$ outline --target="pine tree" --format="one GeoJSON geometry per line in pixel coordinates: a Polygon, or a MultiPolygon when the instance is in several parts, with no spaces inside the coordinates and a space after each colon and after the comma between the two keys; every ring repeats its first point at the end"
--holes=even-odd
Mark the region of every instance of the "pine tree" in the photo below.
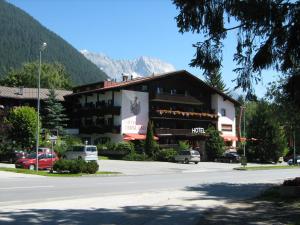
{"type": "Polygon", "coordinates": [[[43,127],[49,130],[55,130],[59,132],[57,133],[62,133],[63,129],[67,125],[66,123],[68,119],[66,115],[64,114],[64,110],[65,110],[62,104],[57,100],[57,96],[54,89],[50,89],[49,91],[48,98],[45,102],[45,108],[44,108],[42,117],[43,119],[43,127]]]}
{"type": "Polygon", "coordinates": [[[155,156],[158,146],[154,139],[153,128],[153,123],[150,121],[149,120],[147,127],[147,131],[145,143],[145,151],[147,155],[151,157],[155,156]]]}
{"type": "Polygon", "coordinates": [[[205,82],[209,85],[215,88],[216,88],[221,91],[228,94],[229,90],[226,86],[222,78],[220,71],[218,69],[214,69],[210,74],[205,76],[205,82]]]}

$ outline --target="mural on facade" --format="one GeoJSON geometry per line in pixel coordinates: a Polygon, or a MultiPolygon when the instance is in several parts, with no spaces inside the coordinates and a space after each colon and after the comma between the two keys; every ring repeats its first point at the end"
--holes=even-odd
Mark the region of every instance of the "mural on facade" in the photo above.
{"type": "Polygon", "coordinates": [[[122,90],[122,98],[121,115],[122,119],[121,132],[123,134],[146,134],[147,126],[148,122],[149,106],[148,93],[135,91],[122,90]]]}

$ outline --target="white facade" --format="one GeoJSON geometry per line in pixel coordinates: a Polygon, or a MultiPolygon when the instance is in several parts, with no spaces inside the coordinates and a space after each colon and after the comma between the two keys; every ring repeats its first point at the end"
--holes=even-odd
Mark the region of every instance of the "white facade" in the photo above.
{"type": "Polygon", "coordinates": [[[236,148],[236,140],[235,142],[236,134],[236,122],[235,107],[234,103],[226,99],[222,96],[218,94],[213,94],[211,100],[211,104],[212,108],[218,116],[218,118],[217,127],[220,132],[222,132],[222,136],[227,137],[232,137],[232,146],[236,148]]]}

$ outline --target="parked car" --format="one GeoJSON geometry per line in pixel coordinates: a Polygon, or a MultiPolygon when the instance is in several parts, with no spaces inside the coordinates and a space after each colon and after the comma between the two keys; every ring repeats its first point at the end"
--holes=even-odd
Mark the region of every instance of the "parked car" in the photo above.
{"type": "Polygon", "coordinates": [[[200,163],[201,158],[200,157],[200,153],[198,151],[192,150],[187,150],[185,151],[181,151],[178,155],[177,154],[174,158],[176,162],[180,162],[185,163],[194,162],[196,165],[199,161],[200,163]]]}
{"type": "Polygon", "coordinates": [[[11,151],[1,152],[0,155],[0,162],[2,162],[15,163],[18,159],[23,158],[25,158],[27,154],[25,151],[19,150],[14,150],[16,151],[11,151]]]}
{"type": "Polygon", "coordinates": [[[294,158],[292,158],[287,161],[288,165],[292,165],[296,164],[300,165],[300,156],[299,155],[295,157],[295,164],[294,162],[294,158]]]}
{"type": "Polygon", "coordinates": [[[97,161],[98,159],[98,154],[97,147],[93,145],[86,145],[84,146],[72,146],[71,148],[67,150],[63,156],[64,159],[81,159],[87,161],[97,161]]]}
{"type": "Polygon", "coordinates": [[[236,163],[240,162],[240,157],[237,153],[233,152],[226,152],[228,153],[224,153],[223,156],[218,159],[219,162],[230,163],[236,163]]]}
{"type": "MultiPolygon", "coordinates": [[[[55,153],[51,154],[52,153],[43,153],[38,155],[38,169],[51,169],[54,164],[58,159],[58,158],[55,153]]],[[[32,153],[28,155],[27,154],[26,158],[18,159],[15,164],[15,167],[18,168],[23,168],[32,170],[36,169],[36,153],[32,153]]]]}

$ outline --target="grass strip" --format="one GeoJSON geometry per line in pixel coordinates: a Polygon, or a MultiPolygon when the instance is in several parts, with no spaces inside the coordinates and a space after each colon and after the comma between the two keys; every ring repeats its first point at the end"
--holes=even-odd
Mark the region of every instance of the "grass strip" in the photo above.
{"type": "Polygon", "coordinates": [[[42,176],[59,177],[75,177],[86,176],[105,175],[115,175],[122,174],[118,172],[100,171],[99,171],[95,174],[89,174],[81,173],[77,174],[59,173],[51,173],[48,171],[43,171],[39,170],[38,172],[34,170],[25,169],[13,168],[8,168],[0,167],[0,171],[11,172],[25,174],[38,175],[42,176]]]}
{"type": "Polygon", "coordinates": [[[300,166],[291,166],[285,165],[287,166],[253,166],[239,167],[233,169],[235,170],[265,170],[280,169],[300,169],[300,166]]]}

